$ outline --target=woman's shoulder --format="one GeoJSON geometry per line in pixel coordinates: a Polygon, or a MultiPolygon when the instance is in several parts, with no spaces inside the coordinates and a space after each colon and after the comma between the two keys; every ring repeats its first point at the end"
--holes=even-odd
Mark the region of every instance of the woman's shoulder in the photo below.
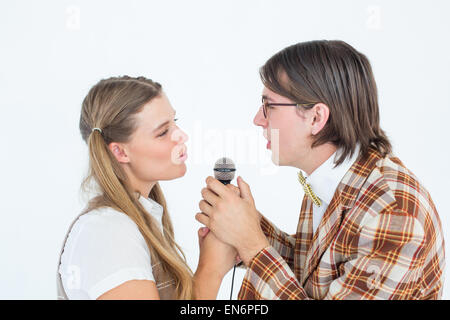
{"type": "Polygon", "coordinates": [[[109,207],[104,207],[92,210],[78,217],[69,231],[64,251],[96,251],[101,252],[106,247],[110,247],[114,246],[118,249],[129,250],[132,248],[139,247],[147,252],[148,250],[145,240],[134,221],[128,215],[109,207]]]}
{"type": "Polygon", "coordinates": [[[70,232],[96,232],[100,231],[111,232],[115,232],[120,230],[121,232],[130,231],[139,231],[137,226],[133,220],[129,216],[124,213],[110,207],[102,207],[90,211],[86,213],[81,215],[75,222],[70,232]]]}
{"type": "Polygon", "coordinates": [[[146,243],[136,224],[125,214],[114,209],[105,207],[90,211],[82,215],[77,219],[69,233],[61,258],[60,273],[66,290],[70,288],[70,280],[75,266],[81,280],[77,291],[71,291],[67,294],[74,296],[81,291],[94,299],[101,294],[126,281],[136,279],[155,280],[152,273],[150,252],[146,243]]]}

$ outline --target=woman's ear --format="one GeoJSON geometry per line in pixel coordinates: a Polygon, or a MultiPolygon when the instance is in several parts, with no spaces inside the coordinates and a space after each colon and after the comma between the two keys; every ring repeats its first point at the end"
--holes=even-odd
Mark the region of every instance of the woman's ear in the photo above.
{"type": "Polygon", "coordinates": [[[111,142],[108,146],[108,147],[119,163],[128,163],[131,161],[130,160],[127,154],[126,150],[122,144],[114,142],[111,142]]]}
{"type": "Polygon", "coordinates": [[[312,128],[311,134],[316,135],[323,129],[329,118],[330,111],[327,105],[326,105],[322,103],[317,103],[312,109],[312,121],[311,126],[312,124],[311,130],[312,128]]]}

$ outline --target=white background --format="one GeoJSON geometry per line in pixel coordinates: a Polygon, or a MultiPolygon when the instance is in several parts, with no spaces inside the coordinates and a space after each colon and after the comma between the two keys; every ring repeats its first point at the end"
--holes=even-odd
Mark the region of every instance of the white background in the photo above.
{"type": "MultiPolygon", "coordinates": [[[[446,237],[449,229],[449,141],[450,92],[449,1],[341,1],[109,1],[2,1],[0,5],[0,72],[1,148],[0,299],[56,299],[56,264],[62,240],[69,224],[82,208],[85,200],[78,190],[86,171],[87,149],[79,133],[78,125],[81,103],[89,88],[102,78],[119,75],[146,76],[161,83],[179,116],[179,125],[190,135],[188,171],[184,178],[162,183],[175,227],[176,238],[183,248],[191,268],[195,270],[198,258],[197,230],[200,225],[194,219],[205,177],[212,174],[213,161],[224,153],[236,159],[238,172],[251,185],[258,209],[285,231],[295,233],[302,196],[302,191],[296,180],[296,169],[269,167],[270,155],[266,150],[261,130],[252,125],[253,116],[258,111],[262,88],[257,69],[272,55],[287,46],[298,42],[321,39],[342,39],[367,55],[372,64],[379,91],[382,127],[392,140],[395,152],[420,179],[431,194],[440,214],[446,237]]],[[[228,300],[231,277],[229,272],[217,297],[228,300]]],[[[237,294],[244,272],[239,270],[236,277],[233,297],[237,294]]],[[[446,282],[443,298],[450,298],[450,286],[446,282]]]]}

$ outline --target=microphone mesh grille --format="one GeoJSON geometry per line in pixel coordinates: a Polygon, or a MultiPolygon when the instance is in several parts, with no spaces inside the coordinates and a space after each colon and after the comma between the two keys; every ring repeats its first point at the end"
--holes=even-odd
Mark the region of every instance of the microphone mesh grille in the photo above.
{"type": "Polygon", "coordinates": [[[234,179],[235,173],[235,166],[234,162],[230,159],[225,157],[221,157],[223,158],[218,159],[215,164],[214,167],[214,177],[218,180],[228,180],[230,181],[234,179]],[[225,169],[223,172],[216,170],[222,170],[220,169],[225,169]],[[226,169],[231,169],[233,171],[226,171],[226,169]]]}

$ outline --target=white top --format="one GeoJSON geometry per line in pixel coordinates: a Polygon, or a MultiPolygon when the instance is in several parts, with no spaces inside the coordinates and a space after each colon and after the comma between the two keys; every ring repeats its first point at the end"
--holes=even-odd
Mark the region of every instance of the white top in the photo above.
{"type": "Polygon", "coordinates": [[[347,157],[340,165],[334,168],[334,166],[340,152],[339,150],[332,155],[309,176],[305,180],[310,184],[313,191],[322,201],[322,205],[319,207],[314,204],[313,207],[313,232],[315,233],[324,214],[333,197],[334,194],[340,182],[346,173],[357,159],[359,155],[360,148],[358,144],[351,158],[347,157]]]}
{"type": "MultiPolygon", "coordinates": [[[[81,216],[73,225],[66,242],[59,269],[64,289],[69,299],[96,299],[104,293],[129,280],[148,280],[155,281],[152,273],[150,252],[144,238],[135,223],[125,214],[109,207],[104,207],[89,212],[81,216]]],[[[152,199],[140,196],[139,201],[144,207],[158,222],[162,231],[162,221],[163,207],[152,199]]]]}

